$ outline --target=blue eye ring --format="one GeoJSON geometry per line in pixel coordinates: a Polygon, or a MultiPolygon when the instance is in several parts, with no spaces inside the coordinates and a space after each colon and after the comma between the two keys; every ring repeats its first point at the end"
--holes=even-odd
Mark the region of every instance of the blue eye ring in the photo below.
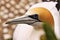
{"type": "Polygon", "coordinates": [[[27,16],[33,19],[35,19],[41,22],[42,22],[42,21],[38,19],[38,14],[33,14],[35,15],[31,15],[27,16]]]}
{"type": "Polygon", "coordinates": [[[34,18],[37,19],[38,17],[37,13],[36,15],[35,13],[34,18]]]}
{"type": "Polygon", "coordinates": [[[38,19],[38,15],[36,14],[32,15],[27,16],[34,19],[38,19]]]}

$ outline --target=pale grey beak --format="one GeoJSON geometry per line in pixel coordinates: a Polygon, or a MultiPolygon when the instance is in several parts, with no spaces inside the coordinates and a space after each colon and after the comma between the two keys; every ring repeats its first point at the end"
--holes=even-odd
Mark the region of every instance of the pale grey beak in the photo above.
{"type": "Polygon", "coordinates": [[[40,22],[38,20],[31,18],[27,16],[28,17],[24,17],[16,19],[6,22],[6,24],[30,24],[28,25],[35,23],[36,22],[40,22]]]}

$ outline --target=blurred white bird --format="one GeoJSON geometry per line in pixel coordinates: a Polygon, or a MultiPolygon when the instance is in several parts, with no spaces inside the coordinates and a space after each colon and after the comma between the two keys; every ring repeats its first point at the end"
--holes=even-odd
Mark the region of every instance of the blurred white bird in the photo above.
{"type": "Polygon", "coordinates": [[[32,6],[26,13],[26,14],[18,18],[16,18],[11,21],[7,22],[7,24],[18,24],[16,27],[16,28],[13,34],[13,40],[40,40],[40,37],[45,34],[42,27],[42,22],[44,21],[49,23],[52,27],[53,29],[54,28],[55,33],[58,39],[60,38],[60,33],[59,29],[60,31],[59,20],[59,13],[56,7],[57,2],[41,2],[39,3],[38,3],[32,6]],[[55,27],[53,27],[53,26],[54,26],[55,27]]]}

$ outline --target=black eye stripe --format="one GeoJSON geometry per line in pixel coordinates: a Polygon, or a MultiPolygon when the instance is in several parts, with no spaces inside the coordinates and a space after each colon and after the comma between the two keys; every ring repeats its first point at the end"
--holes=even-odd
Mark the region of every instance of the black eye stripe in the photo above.
{"type": "Polygon", "coordinates": [[[37,19],[38,17],[38,15],[36,14],[32,15],[27,16],[30,17],[34,19],[37,19]]]}
{"type": "Polygon", "coordinates": [[[27,16],[34,19],[35,19],[41,22],[38,18],[38,15],[36,14],[32,15],[27,16]]]}

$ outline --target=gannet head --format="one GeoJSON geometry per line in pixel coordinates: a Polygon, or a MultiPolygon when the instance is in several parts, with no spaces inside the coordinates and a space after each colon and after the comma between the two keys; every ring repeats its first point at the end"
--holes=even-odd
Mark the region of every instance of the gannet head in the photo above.
{"type": "Polygon", "coordinates": [[[57,2],[42,2],[42,3],[39,3],[34,5],[26,12],[26,14],[19,18],[15,18],[15,19],[13,19],[12,21],[8,21],[7,24],[19,24],[19,23],[26,23],[26,24],[31,24],[36,22],[43,22],[44,21],[47,22],[53,26],[54,25],[54,17],[53,17],[55,13],[52,13],[55,12],[55,9],[56,9],[56,12],[58,12],[57,9],[55,7],[57,3],[57,2]],[[51,6],[53,6],[51,7],[51,6]],[[45,5],[46,4],[46,5],[45,5]],[[52,11],[53,11],[53,12],[52,11]]]}
{"type": "Polygon", "coordinates": [[[59,36],[59,13],[56,7],[57,2],[40,2],[42,3],[38,3],[32,6],[26,13],[26,14],[19,18],[15,19],[11,20],[13,21],[8,21],[7,24],[29,24],[30,25],[37,22],[47,22],[52,26],[54,26],[54,29],[57,35],[59,36]]]}

